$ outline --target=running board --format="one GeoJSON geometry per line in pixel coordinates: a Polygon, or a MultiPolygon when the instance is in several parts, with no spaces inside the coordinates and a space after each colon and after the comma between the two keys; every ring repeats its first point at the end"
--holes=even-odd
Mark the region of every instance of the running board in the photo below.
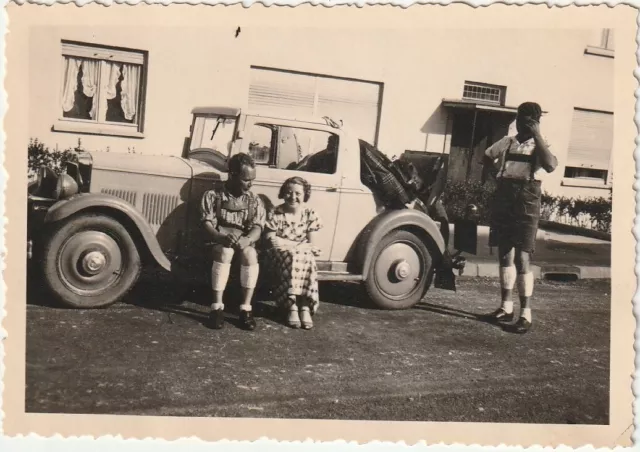
{"type": "Polygon", "coordinates": [[[364,280],[363,275],[354,274],[346,272],[321,271],[320,271],[318,271],[317,277],[318,281],[360,281],[364,280]]]}

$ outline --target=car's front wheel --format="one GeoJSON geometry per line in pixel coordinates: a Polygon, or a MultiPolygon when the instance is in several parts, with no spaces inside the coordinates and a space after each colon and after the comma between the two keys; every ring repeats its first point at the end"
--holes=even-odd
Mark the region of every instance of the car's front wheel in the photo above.
{"type": "Polygon", "coordinates": [[[99,214],[82,214],[70,218],[51,231],[42,251],[44,281],[48,289],[65,305],[75,308],[99,308],[108,306],[122,299],[137,281],[141,270],[141,260],[135,243],[125,227],[112,217],[99,214]]]}
{"type": "Polygon", "coordinates": [[[433,260],[428,248],[419,237],[411,232],[403,230],[396,230],[388,234],[377,244],[364,285],[371,300],[376,307],[389,310],[394,309],[406,309],[412,307],[420,301],[429,287],[433,274],[432,270],[433,260]]]}

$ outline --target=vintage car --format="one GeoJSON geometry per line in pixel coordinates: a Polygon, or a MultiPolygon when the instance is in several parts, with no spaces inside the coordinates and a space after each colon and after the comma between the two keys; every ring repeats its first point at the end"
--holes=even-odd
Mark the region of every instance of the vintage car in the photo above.
{"type": "Polygon", "coordinates": [[[447,266],[444,241],[437,224],[418,206],[388,210],[360,178],[360,140],[331,119],[289,119],[251,114],[235,108],[207,107],[194,109],[190,134],[181,157],[103,152],[77,152],[58,177],[51,169],[41,168],[36,182],[30,185],[28,229],[31,260],[52,294],[66,306],[78,308],[104,307],[121,300],[137,281],[143,267],[159,270],[168,274],[205,283],[210,276],[210,251],[200,219],[200,204],[204,192],[226,180],[226,162],[229,156],[241,152],[251,154],[257,163],[257,174],[252,190],[261,196],[269,207],[278,202],[278,191],[283,181],[296,174],[306,178],[313,187],[310,202],[323,220],[319,243],[322,253],[318,258],[319,280],[361,281],[375,306],[386,309],[401,309],[411,307],[422,299],[432,282],[435,270],[447,266]]]}

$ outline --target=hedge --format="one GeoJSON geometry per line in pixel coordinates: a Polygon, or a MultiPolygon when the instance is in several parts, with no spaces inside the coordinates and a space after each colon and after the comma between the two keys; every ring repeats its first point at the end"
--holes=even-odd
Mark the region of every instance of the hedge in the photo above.
{"type": "MultiPolygon", "coordinates": [[[[603,232],[610,232],[612,216],[612,198],[610,192],[608,197],[571,198],[560,196],[554,196],[545,191],[541,198],[541,219],[588,228],[603,232]]],[[[462,217],[468,204],[475,204],[479,210],[479,224],[488,226],[490,217],[490,206],[495,186],[489,184],[483,185],[478,182],[456,182],[448,181],[444,192],[443,201],[451,222],[462,217]]]]}

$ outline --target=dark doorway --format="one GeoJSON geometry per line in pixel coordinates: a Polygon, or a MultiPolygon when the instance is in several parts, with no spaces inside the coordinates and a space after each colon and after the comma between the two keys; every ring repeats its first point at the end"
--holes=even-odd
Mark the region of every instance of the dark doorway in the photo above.
{"type": "Polygon", "coordinates": [[[484,152],[490,145],[507,135],[509,126],[515,116],[511,113],[472,109],[457,109],[452,112],[452,123],[451,142],[448,179],[454,181],[481,181],[483,168],[482,164],[484,152]]]}

